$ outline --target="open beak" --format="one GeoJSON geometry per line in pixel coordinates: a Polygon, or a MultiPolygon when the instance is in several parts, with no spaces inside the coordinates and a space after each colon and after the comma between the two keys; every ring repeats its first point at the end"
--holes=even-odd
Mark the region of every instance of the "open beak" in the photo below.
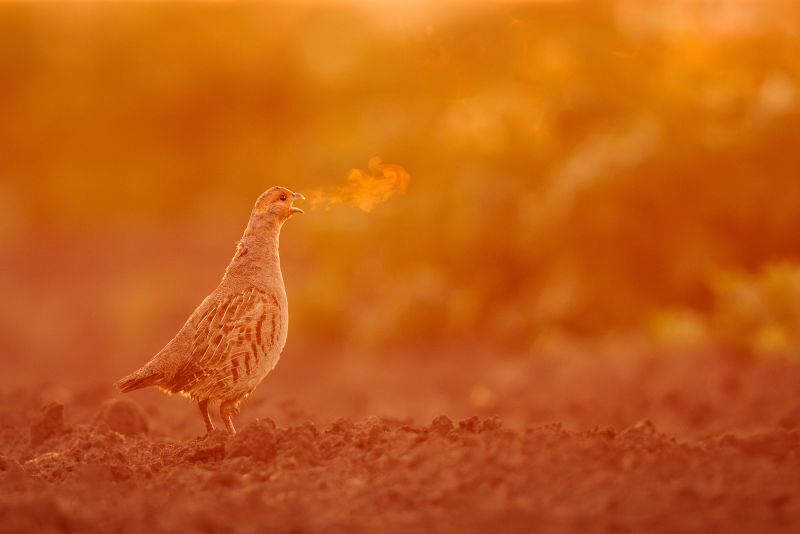
{"type": "MultiPolygon", "coordinates": [[[[303,195],[299,193],[293,193],[292,196],[292,201],[302,201],[306,200],[304,195],[303,195]]],[[[305,213],[302,209],[298,207],[292,206],[291,208],[291,212],[294,213],[305,213]]]]}

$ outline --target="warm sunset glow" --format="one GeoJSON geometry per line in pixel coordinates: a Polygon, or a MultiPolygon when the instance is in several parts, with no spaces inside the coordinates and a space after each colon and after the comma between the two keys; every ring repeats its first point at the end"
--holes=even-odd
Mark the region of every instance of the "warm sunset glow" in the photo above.
{"type": "Polygon", "coordinates": [[[800,534],[800,0],[0,0],[0,532],[472,534],[697,533],[800,534]]]}

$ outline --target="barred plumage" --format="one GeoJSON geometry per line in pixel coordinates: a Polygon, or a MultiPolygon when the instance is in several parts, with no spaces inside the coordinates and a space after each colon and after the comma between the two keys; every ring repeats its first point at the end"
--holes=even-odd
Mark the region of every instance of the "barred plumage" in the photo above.
{"type": "Polygon", "coordinates": [[[126,392],[149,386],[156,386],[166,392],[182,394],[198,402],[207,430],[212,431],[213,425],[208,414],[208,405],[212,402],[220,402],[220,414],[230,434],[235,432],[231,417],[238,413],[239,405],[276,365],[286,340],[288,329],[288,310],[278,251],[280,229],[287,219],[302,210],[292,206],[292,201],[305,198],[284,188],[273,187],[259,197],[252,212],[248,225],[220,284],[197,308],[174,338],[151,360],[141,368],[117,383],[119,390],[126,392]]]}

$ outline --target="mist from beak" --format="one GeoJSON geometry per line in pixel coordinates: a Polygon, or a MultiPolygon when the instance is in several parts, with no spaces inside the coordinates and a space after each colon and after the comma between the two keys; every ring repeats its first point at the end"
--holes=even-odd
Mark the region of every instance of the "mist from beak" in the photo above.
{"type": "Polygon", "coordinates": [[[375,156],[368,161],[368,170],[357,169],[350,169],[345,184],[332,190],[318,189],[310,193],[312,209],[321,206],[326,208],[336,204],[348,204],[353,205],[365,212],[371,212],[378,205],[396,196],[405,194],[410,181],[410,175],[401,165],[384,163],[379,156],[375,156]]]}

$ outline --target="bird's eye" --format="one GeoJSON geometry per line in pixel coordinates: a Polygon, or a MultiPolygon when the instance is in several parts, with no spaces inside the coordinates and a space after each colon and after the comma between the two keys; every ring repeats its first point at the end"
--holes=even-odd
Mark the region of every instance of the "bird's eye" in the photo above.
{"type": "Polygon", "coordinates": [[[283,194],[279,197],[281,201],[286,201],[287,199],[287,195],[285,194],[283,194]]]}

